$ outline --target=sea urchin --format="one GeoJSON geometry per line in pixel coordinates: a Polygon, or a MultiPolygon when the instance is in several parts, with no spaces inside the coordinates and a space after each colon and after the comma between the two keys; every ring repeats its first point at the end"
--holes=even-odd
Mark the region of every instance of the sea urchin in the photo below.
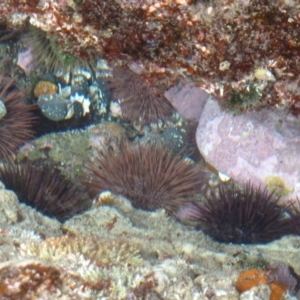
{"type": "Polygon", "coordinates": [[[269,194],[266,189],[256,189],[249,184],[245,185],[242,189],[237,188],[234,184],[230,185],[222,184],[218,189],[212,190],[206,195],[206,199],[203,203],[199,202],[194,202],[194,218],[197,223],[197,227],[217,241],[227,243],[245,244],[260,243],[267,243],[282,237],[282,236],[290,233],[290,218],[286,216],[286,207],[278,204],[280,198],[274,198],[273,193],[269,194]]]}
{"type": "Polygon", "coordinates": [[[53,217],[62,222],[90,207],[91,203],[87,195],[79,185],[72,185],[57,169],[53,169],[47,166],[37,167],[28,162],[22,163],[5,162],[0,168],[0,179],[4,184],[6,188],[14,191],[18,197],[20,201],[34,208],[38,211],[50,217],[53,217]]]}
{"type": "Polygon", "coordinates": [[[63,41],[59,40],[58,42],[58,37],[53,33],[49,33],[45,32],[39,28],[34,26],[30,25],[27,33],[24,38],[25,43],[28,47],[33,55],[33,58],[35,67],[41,67],[44,71],[52,73],[60,72],[67,73],[74,70],[78,67],[83,67],[89,70],[94,70],[95,65],[92,59],[82,59],[64,51],[63,48],[64,46],[63,41]]]}
{"type": "Polygon", "coordinates": [[[165,208],[168,213],[175,213],[184,202],[200,192],[202,187],[201,183],[208,178],[207,174],[201,168],[177,155],[175,155],[165,146],[154,144],[139,144],[131,147],[128,142],[123,141],[120,146],[120,151],[116,153],[107,150],[103,152],[86,166],[86,174],[83,180],[93,198],[102,191],[108,190],[116,194],[122,195],[128,198],[132,203],[134,207],[152,211],[161,208],[165,208]]]}
{"type": "Polygon", "coordinates": [[[17,150],[22,145],[34,136],[34,132],[32,128],[35,118],[31,112],[34,106],[30,106],[25,103],[25,98],[24,93],[16,88],[12,79],[0,75],[0,159],[7,157],[17,150]]]}
{"type": "Polygon", "coordinates": [[[125,67],[115,68],[113,72],[113,78],[110,85],[112,89],[112,95],[113,99],[118,100],[120,104],[122,112],[122,118],[129,122],[136,127],[142,129],[145,125],[150,126],[148,125],[163,123],[172,117],[173,107],[163,95],[162,91],[151,83],[149,78],[142,74],[137,74],[125,67]]]}

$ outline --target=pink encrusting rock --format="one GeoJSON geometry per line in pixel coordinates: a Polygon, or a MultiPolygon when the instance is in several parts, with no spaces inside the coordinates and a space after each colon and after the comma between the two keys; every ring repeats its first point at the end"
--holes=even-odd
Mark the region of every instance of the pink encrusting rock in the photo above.
{"type": "Polygon", "coordinates": [[[17,65],[24,71],[26,75],[29,75],[34,66],[34,60],[31,47],[25,50],[26,51],[21,51],[18,55],[17,65]]]}
{"type": "Polygon", "coordinates": [[[215,100],[209,99],[206,103],[197,128],[196,138],[198,147],[202,155],[206,161],[220,171],[227,174],[232,178],[240,182],[245,183],[249,181],[255,186],[262,187],[268,186],[271,190],[275,188],[285,196],[281,199],[295,199],[297,195],[300,199],[300,119],[289,116],[285,113],[271,110],[266,110],[252,112],[248,112],[242,115],[234,116],[230,113],[221,110],[218,104],[215,100]]]}
{"type": "Polygon", "coordinates": [[[209,96],[209,95],[200,88],[191,83],[184,86],[180,85],[174,86],[165,92],[164,95],[171,103],[173,106],[179,113],[182,117],[188,120],[197,122],[199,119],[203,110],[205,103],[209,96]]]}

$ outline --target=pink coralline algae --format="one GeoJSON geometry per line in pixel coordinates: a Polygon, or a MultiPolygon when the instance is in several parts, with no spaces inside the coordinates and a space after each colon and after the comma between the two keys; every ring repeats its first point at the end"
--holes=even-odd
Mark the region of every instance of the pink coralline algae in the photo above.
{"type": "Polygon", "coordinates": [[[33,56],[30,48],[25,51],[20,52],[18,55],[17,65],[24,71],[26,75],[29,75],[33,67],[33,56]]]}
{"type": "Polygon", "coordinates": [[[175,86],[165,92],[164,95],[172,104],[183,118],[194,122],[198,122],[204,107],[207,99],[210,96],[201,89],[190,83],[184,86],[178,85],[175,86]]]}
{"type": "Polygon", "coordinates": [[[152,76],[163,91],[170,87],[179,79],[187,82],[192,81],[219,100],[222,106],[236,112],[272,105],[279,108],[291,110],[294,114],[298,114],[300,107],[300,64],[298,63],[300,47],[300,5],[298,1],[278,0],[254,0],[250,1],[232,0],[201,1],[185,0],[112,0],[108,2],[100,0],[67,1],[49,0],[3,0],[0,10],[1,20],[13,27],[24,24],[28,21],[33,25],[56,37],[58,46],[67,53],[71,53],[83,59],[89,58],[97,53],[109,61],[112,66],[127,65],[134,62],[142,66],[152,76]]]}
{"type": "Polygon", "coordinates": [[[299,179],[300,175],[299,150],[300,146],[299,131],[299,123],[298,118],[291,116],[287,118],[285,113],[269,109],[263,109],[258,112],[248,112],[241,115],[232,117],[231,113],[222,111],[216,101],[210,99],[206,103],[197,128],[196,138],[198,147],[205,160],[220,171],[227,174],[233,179],[245,184],[250,180],[255,187],[267,187],[282,196],[282,200],[286,200],[295,199],[300,197],[299,179]]]}

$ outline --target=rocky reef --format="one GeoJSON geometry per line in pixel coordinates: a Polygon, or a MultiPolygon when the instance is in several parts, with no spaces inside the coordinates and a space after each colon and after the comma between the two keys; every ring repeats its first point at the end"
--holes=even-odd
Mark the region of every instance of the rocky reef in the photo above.
{"type": "Polygon", "coordinates": [[[0,283],[0,299],[30,300],[37,299],[165,300],[265,300],[300,299],[300,276],[299,251],[300,243],[299,158],[300,66],[298,62],[300,50],[300,7],[297,0],[109,0],[2,0],[0,8],[0,283]]]}
{"type": "Polygon", "coordinates": [[[296,115],[299,111],[299,73],[298,55],[300,48],[299,33],[300,19],[298,2],[287,0],[229,0],[204,1],[178,0],[155,1],[151,0],[112,0],[109,5],[101,0],[85,0],[81,1],[63,0],[34,0],[4,0],[0,9],[0,20],[16,30],[21,30],[28,22],[47,33],[48,38],[58,45],[62,51],[85,60],[99,54],[113,66],[128,65],[134,62],[144,70],[144,78],[162,91],[173,85],[177,79],[187,82],[192,81],[219,100],[222,106],[236,112],[268,106],[291,110],[296,115]]]}
{"type": "Polygon", "coordinates": [[[134,209],[126,199],[110,194],[110,205],[96,204],[91,210],[72,218],[63,224],[48,218],[19,202],[15,195],[2,187],[0,191],[1,209],[3,213],[0,220],[1,232],[0,260],[1,294],[2,299],[36,299],[42,295],[48,299],[187,299],[223,299],[264,299],[280,299],[285,292],[285,299],[297,299],[290,295],[295,292],[295,283],[298,279],[295,274],[300,272],[298,257],[299,237],[287,237],[268,246],[223,245],[213,241],[202,233],[179,223],[166,215],[164,211],[149,212],[134,209]],[[264,276],[256,279],[255,274],[267,270],[264,276]],[[293,274],[284,266],[293,265],[293,274]],[[251,274],[251,283],[246,274],[251,274]],[[283,282],[284,277],[286,282],[280,285],[277,281],[283,282]],[[286,292],[291,285],[290,293],[286,292]]]}

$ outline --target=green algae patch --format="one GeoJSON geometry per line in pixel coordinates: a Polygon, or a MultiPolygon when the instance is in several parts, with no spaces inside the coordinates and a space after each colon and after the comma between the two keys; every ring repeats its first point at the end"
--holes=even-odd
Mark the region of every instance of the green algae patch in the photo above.
{"type": "Polygon", "coordinates": [[[286,184],[284,180],[279,176],[268,176],[265,178],[265,182],[268,188],[271,192],[274,192],[274,195],[279,196],[288,196],[292,191],[286,184]]]}

